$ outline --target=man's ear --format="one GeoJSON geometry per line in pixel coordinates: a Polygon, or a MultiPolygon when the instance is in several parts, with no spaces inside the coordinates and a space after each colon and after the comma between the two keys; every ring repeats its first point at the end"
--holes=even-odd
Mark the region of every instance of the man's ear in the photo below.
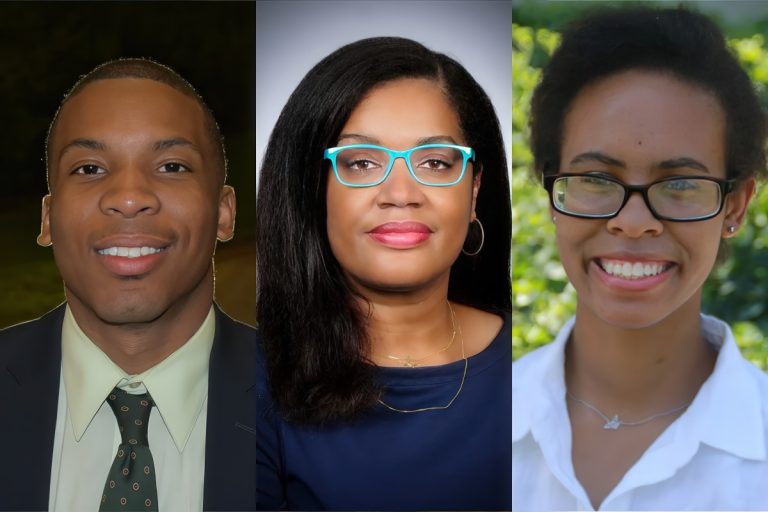
{"type": "Polygon", "coordinates": [[[738,184],[736,189],[727,195],[724,207],[725,211],[723,231],[723,238],[729,238],[734,236],[738,228],[742,224],[749,203],[754,194],[756,186],[756,182],[754,178],[750,178],[742,183],[738,184]]]}
{"type": "Polygon", "coordinates": [[[50,228],[50,207],[51,195],[47,194],[42,198],[41,219],[41,224],[40,233],[37,238],[38,245],[45,247],[53,245],[50,228]]]}
{"type": "Polygon", "coordinates": [[[236,197],[234,189],[228,185],[224,185],[219,198],[219,210],[218,219],[217,240],[224,242],[231,240],[234,235],[236,211],[236,197]]]}

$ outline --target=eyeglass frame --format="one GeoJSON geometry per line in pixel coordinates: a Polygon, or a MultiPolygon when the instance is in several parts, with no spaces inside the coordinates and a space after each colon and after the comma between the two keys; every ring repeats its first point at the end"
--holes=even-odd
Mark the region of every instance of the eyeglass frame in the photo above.
{"type": "Polygon", "coordinates": [[[650,213],[658,220],[677,222],[693,222],[711,219],[719,215],[723,208],[727,195],[735,190],[736,179],[723,179],[706,176],[670,176],[656,180],[646,185],[629,185],[614,177],[601,174],[579,173],[562,173],[543,176],[543,185],[549,196],[551,206],[559,213],[576,218],[589,219],[611,219],[616,217],[626,205],[633,193],[640,193],[650,213]],[[648,191],[654,185],[668,181],[684,180],[685,179],[693,179],[710,181],[718,184],[721,196],[719,205],[714,213],[699,217],[682,219],[668,217],[658,214],[651,204],[648,191]],[[557,179],[571,177],[599,177],[600,178],[617,184],[624,189],[624,197],[619,207],[614,213],[601,215],[581,214],[561,210],[555,203],[553,193],[554,184],[557,179]]]}
{"type": "Polygon", "coordinates": [[[405,162],[408,170],[413,179],[422,185],[434,187],[446,187],[458,184],[463,178],[465,174],[468,161],[475,162],[475,151],[470,147],[451,144],[435,143],[415,146],[409,149],[401,151],[394,150],[382,146],[369,144],[356,144],[327,148],[323,154],[323,158],[331,161],[334,174],[338,182],[343,185],[354,188],[363,188],[377,186],[384,182],[390,174],[395,162],[398,158],[402,158],[405,162]],[[355,184],[344,181],[339,175],[337,168],[336,157],[340,151],[351,148],[384,150],[389,156],[389,164],[383,175],[379,180],[369,184],[355,184]],[[461,173],[457,179],[449,183],[433,183],[425,182],[418,178],[411,166],[410,157],[413,152],[420,149],[427,149],[429,148],[450,148],[458,150],[461,154],[463,158],[461,173]]]}

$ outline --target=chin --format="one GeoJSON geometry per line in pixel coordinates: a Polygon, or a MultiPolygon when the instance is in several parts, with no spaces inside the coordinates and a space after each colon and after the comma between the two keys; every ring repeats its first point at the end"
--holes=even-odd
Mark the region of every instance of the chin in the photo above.
{"type": "Polygon", "coordinates": [[[149,323],[154,321],[164,313],[167,309],[158,304],[156,300],[146,300],[146,298],[136,297],[132,297],[128,300],[121,300],[108,303],[100,303],[96,307],[92,308],[99,319],[105,323],[117,325],[124,324],[134,324],[149,323]]]}
{"type": "Polygon", "coordinates": [[[669,311],[655,311],[649,307],[645,307],[639,305],[626,305],[623,307],[599,307],[593,310],[593,314],[603,322],[614,327],[631,330],[651,327],[665,320],[671,312],[669,311]]]}
{"type": "Polygon", "coordinates": [[[392,276],[390,279],[379,277],[373,279],[362,277],[355,277],[353,278],[357,285],[363,289],[372,290],[381,293],[409,293],[429,286],[434,281],[425,279],[409,279],[401,275],[399,276],[392,276]]]}
{"type": "Polygon", "coordinates": [[[124,292],[102,293],[78,293],[70,288],[66,288],[67,300],[76,311],[81,311],[85,314],[86,318],[90,317],[94,321],[112,325],[141,324],[155,321],[169,309],[169,301],[164,296],[146,291],[129,293],[124,292]]]}

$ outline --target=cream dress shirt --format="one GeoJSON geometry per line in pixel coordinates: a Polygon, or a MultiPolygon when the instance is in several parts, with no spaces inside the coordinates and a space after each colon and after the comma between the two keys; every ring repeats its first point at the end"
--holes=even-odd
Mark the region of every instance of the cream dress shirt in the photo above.
{"type": "Polygon", "coordinates": [[[62,331],[62,367],[52,462],[49,501],[49,510],[56,512],[89,512],[98,510],[106,478],[121,440],[116,419],[105,398],[115,386],[134,394],[149,392],[156,404],[151,413],[148,428],[148,440],[156,468],[159,510],[170,512],[202,511],[203,505],[204,466],[209,357],[215,331],[215,317],[213,306],[195,334],[181,347],[157,365],[138,375],[128,375],[108,358],[81,330],[67,305],[62,331]]]}
{"type": "MultiPolygon", "coordinates": [[[[598,509],[607,511],[626,510],[670,511],[689,510],[768,510],[768,376],[742,357],[728,325],[713,317],[702,315],[702,327],[706,338],[719,352],[715,368],[686,411],[661,434],[608,495],[598,509]]],[[[575,476],[571,458],[571,430],[565,402],[564,350],[574,324],[573,317],[565,325],[552,343],[525,356],[513,364],[513,425],[512,430],[513,510],[523,512],[593,510],[585,491],[575,476]]]]}

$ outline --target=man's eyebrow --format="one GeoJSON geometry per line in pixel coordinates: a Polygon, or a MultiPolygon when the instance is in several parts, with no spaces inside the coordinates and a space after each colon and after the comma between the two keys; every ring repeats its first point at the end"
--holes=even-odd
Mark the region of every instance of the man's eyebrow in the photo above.
{"type": "Polygon", "coordinates": [[[74,139],[63,147],[60,153],[62,155],[71,149],[76,148],[82,148],[100,151],[105,151],[108,147],[103,143],[94,139],[77,138],[74,139]]]}
{"type": "Polygon", "coordinates": [[[615,167],[626,168],[626,164],[622,161],[608,156],[603,153],[596,151],[590,151],[579,154],[570,161],[570,165],[573,165],[584,162],[598,162],[615,167]]]}
{"type": "Polygon", "coordinates": [[[177,138],[166,139],[155,142],[151,148],[155,151],[159,151],[177,146],[183,146],[190,147],[198,151],[200,150],[197,145],[190,141],[184,138],[180,137],[175,137],[177,138]]]}
{"type": "Polygon", "coordinates": [[[682,157],[663,161],[658,164],[659,169],[676,169],[686,167],[699,170],[704,172],[710,175],[710,171],[707,166],[695,159],[688,157],[682,157]]]}

